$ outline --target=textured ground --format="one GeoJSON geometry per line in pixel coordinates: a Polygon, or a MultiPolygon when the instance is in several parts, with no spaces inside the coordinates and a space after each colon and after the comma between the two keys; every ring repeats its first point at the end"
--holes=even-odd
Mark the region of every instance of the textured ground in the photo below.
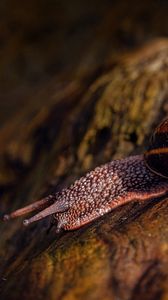
{"type": "MultiPolygon", "coordinates": [[[[114,158],[142,153],[148,142],[151,131],[160,120],[168,114],[168,76],[167,67],[168,63],[167,18],[167,1],[143,1],[135,6],[132,1],[98,1],[91,3],[87,1],[78,2],[74,0],[69,2],[64,1],[30,2],[24,5],[21,1],[1,1],[0,8],[1,13],[0,28],[1,53],[0,70],[0,176],[1,214],[11,211],[53,192],[60,190],[91,169],[114,158]],[[141,47],[147,42],[147,46],[141,47]]],[[[76,231],[65,232],[58,236],[52,230],[47,236],[48,218],[27,228],[22,228],[22,219],[0,225],[1,235],[0,258],[1,287],[0,294],[1,299],[69,299],[80,299],[165,300],[168,296],[168,217],[168,200],[164,198],[142,203],[134,202],[117,209],[91,224],[76,231]]]]}

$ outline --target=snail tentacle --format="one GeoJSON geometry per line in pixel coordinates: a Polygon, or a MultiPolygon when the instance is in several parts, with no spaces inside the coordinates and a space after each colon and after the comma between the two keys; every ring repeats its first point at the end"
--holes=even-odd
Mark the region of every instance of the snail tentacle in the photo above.
{"type": "Polygon", "coordinates": [[[163,196],[168,194],[168,118],[156,128],[152,137],[148,148],[144,155],[138,155],[119,160],[114,160],[102,166],[98,167],[81,178],[68,188],[62,190],[61,192],[38,201],[21,209],[17,210],[9,215],[5,215],[4,219],[8,219],[17,217],[29,212],[42,209],[41,211],[29,219],[24,220],[24,225],[26,226],[33,222],[37,221],[50,215],[57,221],[57,233],[63,228],[66,230],[76,229],[94,220],[115,208],[133,200],[137,200],[142,201],[163,196]]]}

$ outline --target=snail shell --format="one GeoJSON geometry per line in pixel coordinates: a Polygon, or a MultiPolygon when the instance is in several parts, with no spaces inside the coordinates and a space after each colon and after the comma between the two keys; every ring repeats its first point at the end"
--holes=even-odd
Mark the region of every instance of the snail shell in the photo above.
{"type": "Polygon", "coordinates": [[[53,222],[57,227],[56,232],[59,232],[62,228],[66,230],[71,230],[76,229],[96,219],[117,207],[133,200],[143,201],[163,196],[168,194],[168,118],[155,129],[152,136],[148,150],[142,155],[131,156],[127,158],[119,160],[114,160],[91,171],[84,176],[77,180],[69,187],[53,195],[47,197],[15,211],[8,215],[3,216],[5,221],[25,214],[32,211],[41,210],[29,219],[24,220],[24,225],[27,225],[51,215],[53,216],[53,222]]]}
{"type": "Polygon", "coordinates": [[[163,177],[168,178],[168,119],[166,119],[156,128],[152,136],[147,150],[144,154],[144,158],[147,166],[151,171],[163,177]]]}

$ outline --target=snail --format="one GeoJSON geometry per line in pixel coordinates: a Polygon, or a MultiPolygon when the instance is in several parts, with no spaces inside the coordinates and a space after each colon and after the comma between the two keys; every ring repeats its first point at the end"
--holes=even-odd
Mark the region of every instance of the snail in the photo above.
{"type": "Polygon", "coordinates": [[[163,196],[168,194],[168,117],[156,128],[151,138],[149,146],[144,154],[132,156],[119,160],[114,160],[101,166],[97,167],[78,180],[68,188],[47,197],[25,207],[17,210],[8,215],[3,216],[5,221],[34,211],[41,211],[32,217],[23,221],[23,224],[26,226],[47,216],[52,215],[52,221],[56,228],[57,233],[63,228],[65,230],[71,230],[79,228],[103,215],[117,207],[133,200],[146,200],[163,196]]]}

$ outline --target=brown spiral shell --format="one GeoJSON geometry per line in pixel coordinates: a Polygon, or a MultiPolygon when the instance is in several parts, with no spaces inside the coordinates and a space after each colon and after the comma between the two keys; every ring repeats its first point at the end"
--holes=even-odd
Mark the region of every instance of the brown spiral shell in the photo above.
{"type": "Polygon", "coordinates": [[[168,194],[168,118],[157,127],[152,136],[150,144],[148,149],[144,155],[139,155],[131,156],[127,158],[119,160],[114,160],[96,168],[74,182],[71,186],[66,188],[61,191],[35,202],[4,216],[4,220],[8,220],[34,211],[38,211],[35,215],[28,219],[24,220],[24,225],[27,225],[51,215],[53,216],[52,225],[55,224],[57,234],[61,229],[68,230],[74,230],[102,216],[117,207],[134,200],[142,201],[164,196],[168,194]]]}
{"type": "Polygon", "coordinates": [[[155,130],[152,136],[147,150],[144,154],[144,157],[146,164],[149,168],[152,171],[160,176],[168,178],[168,118],[166,118],[155,130]]]}

